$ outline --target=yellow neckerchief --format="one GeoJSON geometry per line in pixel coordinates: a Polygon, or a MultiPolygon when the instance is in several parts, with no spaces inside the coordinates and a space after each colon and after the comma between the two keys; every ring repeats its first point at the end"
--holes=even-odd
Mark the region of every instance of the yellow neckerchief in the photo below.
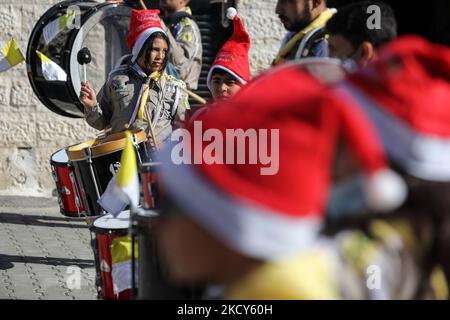
{"type": "MultiPolygon", "coordinates": [[[[150,84],[146,83],[143,88],[143,92],[141,96],[140,105],[138,113],[138,120],[142,120],[144,116],[145,107],[148,99],[149,91],[149,85],[150,84]]],[[[162,71],[155,71],[148,77],[151,79],[157,81],[159,81],[162,75],[162,71]]]]}
{"type": "Polygon", "coordinates": [[[190,7],[188,5],[185,9],[185,12],[191,15],[192,15],[192,11],[190,7]]]}
{"type": "Polygon", "coordinates": [[[336,9],[327,9],[319,15],[313,22],[303,29],[294,35],[287,43],[283,48],[281,48],[274,62],[274,65],[284,62],[285,58],[292,50],[297,43],[302,40],[303,37],[309,32],[314,29],[324,26],[331,17],[336,13],[336,9]]]}
{"type": "Polygon", "coordinates": [[[225,299],[232,300],[332,300],[340,299],[336,276],[336,265],[332,255],[325,249],[318,247],[309,250],[301,255],[281,260],[269,262],[265,262],[262,266],[252,271],[230,286],[225,291],[225,299]]]}

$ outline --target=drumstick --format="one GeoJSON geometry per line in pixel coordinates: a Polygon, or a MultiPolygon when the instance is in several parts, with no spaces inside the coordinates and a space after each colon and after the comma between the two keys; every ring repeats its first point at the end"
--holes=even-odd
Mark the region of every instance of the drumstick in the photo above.
{"type": "Polygon", "coordinates": [[[154,142],[156,151],[160,150],[159,149],[158,144],[156,137],[156,136],[153,130],[153,126],[150,114],[146,106],[144,106],[146,115],[148,119],[150,131],[150,136],[151,134],[152,139],[154,142]]]}
{"type": "Polygon", "coordinates": [[[143,9],[146,10],[147,10],[147,8],[143,0],[140,0],[140,3],[143,9]]]}
{"type": "Polygon", "coordinates": [[[111,128],[107,128],[109,129],[105,129],[100,131],[96,134],[96,137],[100,136],[109,132],[113,129],[111,128]]]}
{"type": "Polygon", "coordinates": [[[198,95],[191,91],[185,88],[183,88],[184,91],[195,100],[200,103],[204,105],[207,104],[207,101],[198,95]]]}

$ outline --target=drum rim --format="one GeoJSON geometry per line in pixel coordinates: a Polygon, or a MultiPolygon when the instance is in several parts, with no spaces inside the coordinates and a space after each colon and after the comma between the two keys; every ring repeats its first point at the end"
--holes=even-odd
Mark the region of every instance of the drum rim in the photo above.
{"type": "Polygon", "coordinates": [[[88,157],[87,156],[84,150],[90,148],[95,143],[95,139],[91,139],[84,142],[77,144],[71,146],[67,148],[67,151],[66,151],[68,155],[69,161],[77,161],[84,160],[88,157]],[[73,150],[74,147],[84,147],[82,148],[77,150],[73,150]]]}
{"type": "Polygon", "coordinates": [[[67,147],[64,147],[54,152],[50,157],[50,164],[54,166],[63,167],[70,167],[70,160],[67,151],[67,147]],[[58,153],[62,151],[65,151],[66,154],[68,159],[67,162],[61,162],[53,160],[53,157],[58,153]]]}
{"type": "MultiPolygon", "coordinates": [[[[81,0],[71,0],[67,1],[63,1],[55,4],[48,8],[35,24],[29,38],[26,54],[26,59],[28,79],[34,92],[40,101],[51,111],[63,116],[71,118],[83,118],[82,111],[78,105],[74,104],[77,109],[68,111],[63,109],[50,100],[48,97],[39,90],[35,80],[35,73],[32,71],[37,68],[31,63],[38,61],[39,58],[35,57],[36,42],[39,42],[43,32],[43,27],[54,18],[55,13],[67,8],[74,4],[82,2],[81,0]]],[[[86,3],[95,4],[96,0],[87,0],[86,3]]],[[[71,32],[76,34],[79,30],[75,28],[71,32]]],[[[92,6],[86,13],[91,10],[99,4],[92,6]]]]}
{"type": "Polygon", "coordinates": [[[139,164],[138,169],[140,173],[148,173],[157,172],[157,168],[161,166],[162,164],[162,162],[147,162],[139,164]]]}
{"type": "Polygon", "coordinates": [[[89,228],[90,231],[96,234],[107,234],[111,233],[118,234],[116,233],[124,234],[128,234],[129,227],[125,228],[119,228],[111,229],[113,228],[108,229],[96,226],[95,225],[95,221],[97,221],[97,220],[105,217],[109,214],[108,213],[99,216],[95,218],[92,224],[89,228]],[[98,231],[100,232],[95,232],[98,231]]]}
{"type": "MultiPolygon", "coordinates": [[[[51,100],[39,86],[38,81],[36,81],[36,65],[41,63],[35,52],[42,36],[44,27],[54,18],[55,14],[61,12],[71,6],[76,5],[87,5],[88,7],[81,17],[81,21],[82,25],[94,15],[98,13],[100,9],[111,6],[113,9],[119,7],[130,8],[130,14],[132,8],[127,2],[98,2],[95,0],[70,0],[62,1],[54,4],[47,8],[34,25],[28,40],[26,55],[26,62],[28,79],[33,91],[44,106],[54,113],[71,118],[83,118],[84,106],[79,99],[78,94],[75,89],[72,82],[73,74],[70,66],[72,53],[68,54],[61,62],[61,66],[67,74],[67,80],[64,86],[68,96],[73,99],[64,102],[72,106],[70,109],[60,105],[51,100]]],[[[67,36],[64,51],[70,50],[68,43],[73,44],[79,35],[81,28],[74,28],[67,36]]]]}
{"type": "Polygon", "coordinates": [[[113,234],[128,235],[128,232],[129,228],[113,229],[108,229],[97,227],[93,225],[89,227],[89,229],[90,231],[96,234],[106,235],[107,234],[113,234]]]}
{"type": "MultiPolygon", "coordinates": [[[[91,149],[92,158],[97,158],[101,156],[107,155],[124,149],[126,145],[126,136],[120,139],[114,140],[110,140],[109,136],[97,144],[94,144],[91,149]]],[[[131,133],[136,136],[136,141],[139,145],[147,140],[145,131],[141,130],[135,133],[131,133]]],[[[115,134],[120,134],[124,135],[124,132],[117,133],[115,134]]]]}

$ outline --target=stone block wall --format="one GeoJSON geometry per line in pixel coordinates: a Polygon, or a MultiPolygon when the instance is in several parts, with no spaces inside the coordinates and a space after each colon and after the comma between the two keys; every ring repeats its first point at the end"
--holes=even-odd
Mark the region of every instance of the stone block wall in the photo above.
{"type": "MultiPolygon", "coordinates": [[[[13,68],[0,74],[0,194],[49,195],[54,187],[50,166],[50,158],[52,153],[64,147],[85,141],[95,135],[95,130],[91,128],[81,119],[72,119],[60,116],[48,110],[36,97],[30,85],[27,75],[25,62],[13,68]]],[[[252,39],[252,45],[250,54],[251,68],[254,75],[268,68],[276,53],[284,32],[283,28],[274,12],[276,0],[238,0],[237,8],[252,39]]],[[[28,39],[35,24],[44,12],[54,4],[61,1],[55,0],[0,0],[0,46],[12,38],[16,38],[24,55],[28,44],[28,39]]],[[[87,70],[90,75],[93,70],[87,70]]]]}

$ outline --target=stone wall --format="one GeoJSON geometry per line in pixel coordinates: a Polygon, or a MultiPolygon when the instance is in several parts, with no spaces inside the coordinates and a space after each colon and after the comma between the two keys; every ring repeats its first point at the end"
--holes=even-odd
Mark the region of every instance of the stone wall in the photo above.
{"type": "MultiPolygon", "coordinates": [[[[1,74],[0,75],[0,194],[18,194],[33,195],[40,194],[49,195],[54,187],[49,161],[52,153],[64,147],[84,141],[95,135],[95,130],[91,128],[81,119],[72,119],[60,116],[48,110],[36,97],[28,81],[25,62],[1,74]]],[[[252,38],[252,46],[250,54],[251,68],[254,75],[263,70],[268,68],[275,55],[284,32],[283,28],[274,12],[276,0],[242,0],[237,3],[238,11],[252,38]]],[[[21,50],[25,54],[30,34],[35,24],[42,14],[53,4],[59,2],[54,0],[0,0],[0,45],[4,44],[11,38],[15,38],[19,43],[21,50]]]]}

